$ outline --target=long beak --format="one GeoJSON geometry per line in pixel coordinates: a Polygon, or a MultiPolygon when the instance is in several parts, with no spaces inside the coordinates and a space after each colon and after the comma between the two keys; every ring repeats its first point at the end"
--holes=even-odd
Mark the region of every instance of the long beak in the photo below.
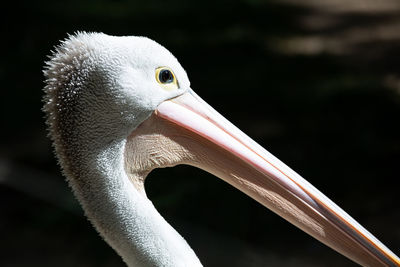
{"type": "Polygon", "coordinates": [[[157,107],[155,114],[158,118],[162,119],[186,132],[185,137],[193,140],[197,151],[196,160],[187,163],[201,168],[215,175],[229,183],[323,243],[363,266],[400,266],[400,259],[377,239],[322,193],[283,163],[256,143],[218,113],[191,90],[176,98],[164,102],[157,107]]]}

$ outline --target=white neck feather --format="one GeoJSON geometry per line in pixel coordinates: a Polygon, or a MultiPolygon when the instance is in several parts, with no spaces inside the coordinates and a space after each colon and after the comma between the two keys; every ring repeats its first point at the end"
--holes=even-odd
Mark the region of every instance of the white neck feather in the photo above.
{"type": "Polygon", "coordinates": [[[175,69],[175,74],[179,77],[182,88],[189,88],[189,81],[183,69],[175,58],[164,48],[155,42],[143,37],[114,37],[98,33],[79,33],[68,38],[57,47],[45,70],[46,82],[44,99],[46,103],[44,109],[47,114],[47,121],[59,161],[76,195],[83,207],[87,216],[107,242],[118,252],[129,266],[197,266],[201,265],[195,254],[182,237],[164,220],[144,194],[138,191],[128,177],[124,168],[124,154],[126,139],[132,131],[152,113],[158,104],[179,94],[179,90],[173,93],[161,89],[155,81],[146,79],[154,76],[154,71],[157,66],[168,66],[175,69]]]}
{"type": "Polygon", "coordinates": [[[92,158],[88,157],[84,164],[87,171],[80,173],[85,176],[78,179],[70,179],[70,182],[88,217],[107,242],[118,252],[129,266],[202,266],[193,251],[186,242],[164,219],[157,211],[150,200],[149,200],[135,188],[124,171],[124,152],[125,141],[121,141],[93,154],[92,158]]]}

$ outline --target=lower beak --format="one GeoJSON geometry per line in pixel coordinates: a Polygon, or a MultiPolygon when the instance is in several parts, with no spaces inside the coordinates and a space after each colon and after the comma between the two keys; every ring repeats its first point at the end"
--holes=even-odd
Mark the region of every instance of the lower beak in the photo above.
{"type": "Polygon", "coordinates": [[[400,266],[400,259],[339,207],[313,186],[275,157],[252,140],[208,105],[191,90],[176,98],[161,103],[156,110],[155,115],[159,118],[167,121],[171,125],[185,131],[185,138],[189,139],[187,147],[195,155],[194,159],[186,163],[203,169],[217,176],[240,190],[323,243],[363,266],[400,266]]]}

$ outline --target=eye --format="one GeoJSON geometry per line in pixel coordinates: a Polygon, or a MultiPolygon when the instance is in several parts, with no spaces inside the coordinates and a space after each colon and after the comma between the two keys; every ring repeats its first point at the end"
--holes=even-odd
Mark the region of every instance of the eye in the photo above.
{"type": "Polygon", "coordinates": [[[170,83],[174,81],[174,77],[171,71],[167,69],[162,69],[159,74],[159,79],[161,83],[165,84],[170,83]]]}
{"type": "Polygon", "coordinates": [[[174,74],[171,69],[170,69],[166,67],[160,67],[156,69],[155,74],[157,82],[165,89],[169,91],[174,90],[179,88],[178,84],[174,74]]]}

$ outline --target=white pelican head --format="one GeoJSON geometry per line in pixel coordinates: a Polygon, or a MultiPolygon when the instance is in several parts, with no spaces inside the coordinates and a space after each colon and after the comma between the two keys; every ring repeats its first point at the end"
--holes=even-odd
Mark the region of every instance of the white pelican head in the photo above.
{"type": "Polygon", "coordinates": [[[223,179],[320,241],[360,264],[368,266],[395,266],[400,264],[399,258],[335,204],[291,169],[253,141],[225,119],[196,95],[190,87],[190,82],[184,70],[174,56],[163,47],[152,40],[142,37],[116,37],[98,33],[78,33],[62,42],[56,49],[46,67],[45,106],[51,135],[58,158],[64,173],[83,207],[87,216],[101,235],[122,257],[129,266],[197,266],[201,265],[195,254],[185,241],[159,214],[146,196],[144,188],[144,179],[152,169],[180,164],[187,164],[201,168],[223,179]]]}

